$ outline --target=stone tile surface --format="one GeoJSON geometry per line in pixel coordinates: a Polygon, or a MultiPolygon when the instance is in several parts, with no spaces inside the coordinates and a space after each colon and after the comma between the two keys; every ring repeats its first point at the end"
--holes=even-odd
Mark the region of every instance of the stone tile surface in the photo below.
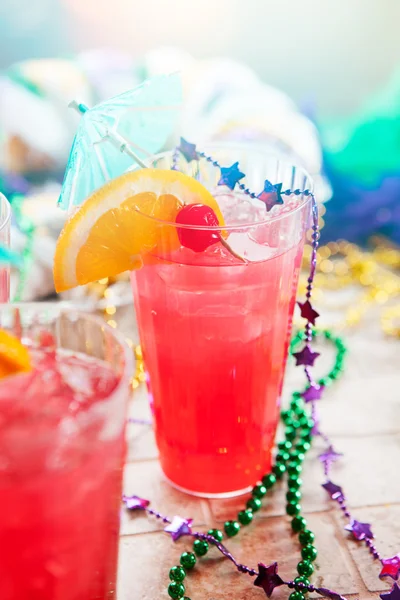
{"type": "MultiPolygon", "coordinates": [[[[180,553],[191,548],[191,543],[182,539],[173,546],[165,534],[158,533],[145,535],[122,537],[120,551],[120,600],[130,600],[134,598],[145,600],[167,597],[165,591],[168,581],[168,572],[172,565],[178,564],[180,553]]],[[[258,560],[268,564],[276,559],[279,563],[280,571],[284,578],[290,578],[295,570],[299,549],[297,536],[288,533],[288,527],[286,521],[277,517],[261,520],[256,529],[253,524],[243,531],[240,537],[229,540],[226,544],[232,553],[240,562],[256,568],[258,560]]],[[[199,561],[199,566],[186,577],[187,592],[190,597],[197,600],[225,600],[230,599],[255,600],[264,598],[262,591],[254,587],[252,578],[233,571],[231,564],[218,553],[216,549],[212,549],[207,556],[199,561]]],[[[315,585],[330,587],[341,593],[356,593],[359,589],[356,578],[348,567],[348,556],[334,536],[334,523],[327,514],[311,515],[309,520],[310,526],[316,533],[319,550],[319,556],[316,562],[315,585]]],[[[277,599],[287,597],[287,590],[282,589],[274,594],[277,599]]]]}
{"type": "MultiPolygon", "coordinates": [[[[197,499],[176,490],[169,485],[163,478],[158,461],[152,460],[128,463],[125,470],[124,485],[123,489],[126,495],[136,495],[151,500],[151,506],[157,511],[171,517],[175,515],[194,519],[194,524],[201,525],[207,522],[207,501],[197,499]]],[[[139,512],[130,513],[122,509],[121,535],[123,535],[161,530],[166,526],[162,521],[139,512]]]]}
{"type": "MultiPolygon", "coordinates": [[[[375,537],[374,542],[383,558],[388,558],[400,553],[400,504],[395,505],[387,505],[376,507],[369,507],[361,508],[352,511],[356,519],[365,522],[371,523],[375,537]]],[[[364,545],[353,540],[350,534],[346,538],[346,544],[351,555],[368,590],[374,592],[388,589],[394,581],[391,578],[379,579],[379,575],[381,566],[378,560],[372,561],[364,545]]],[[[343,519],[337,518],[339,528],[343,527],[343,519]]]]}
{"type": "Polygon", "coordinates": [[[360,385],[364,375],[357,379],[344,375],[343,379],[329,389],[326,394],[321,408],[323,420],[323,429],[325,433],[337,437],[366,436],[380,434],[392,434],[399,431],[400,415],[400,403],[399,376],[394,373],[383,378],[377,377],[368,378],[364,384],[360,385]]]}
{"type": "Polygon", "coordinates": [[[127,429],[127,461],[129,462],[133,460],[137,461],[157,458],[158,454],[153,430],[152,426],[144,422],[151,422],[152,418],[145,386],[141,385],[138,389],[134,391],[132,400],[129,407],[129,417],[143,422],[130,422],[127,429]]]}
{"type": "MultiPolygon", "coordinates": [[[[343,457],[332,466],[331,479],[344,487],[349,505],[353,507],[400,502],[400,477],[393,477],[394,457],[400,458],[400,434],[373,436],[332,438],[336,449],[343,453],[343,457]],[[373,485],[371,481],[371,474],[373,474],[373,485]]],[[[335,506],[321,485],[325,480],[318,456],[327,445],[317,438],[305,461],[302,475],[303,485],[301,502],[304,513],[329,510],[335,506]]],[[[261,510],[255,514],[257,518],[268,516],[285,514],[285,499],[286,489],[283,481],[266,496],[261,510]]],[[[240,511],[249,496],[245,497],[210,501],[212,513],[216,522],[223,521],[240,511]]]]}
{"type": "Polygon", "coordinates": [[[174,545],[170,542],[169,537],[162,533],[153,533],[144,535],[122,536],[120,544],[119,563],[119,579],[117,595],[118,600],[157,600],[161,598],[169,598],[165,591],[168,584],[168,573],[171,566],[178,563],[180,554],[184,549],[184,544],[179,542],[174,545]]]}
{"type": "Polygon", "coordinates": [[[392,375],[399,372],[400,368],[400,356],[398,342],[395,338],[383,338],[380,330],[375,328],[371,328],[367,335],[360,335],[351,340],[351,345],[352,351],[359,366],[361,377],[369,377],[373,376],[378,378],[392,375]]]}
{"type": "MultiPolygon", "coordinates": [[[[343,333],[349,350],[346,371],[342,379],[329,389],[320,405],[321,425],[343,456],[332,468],[332,479],[344,487],[348,504],[355,519],[372,523],[377,547],[385,558],[400,552],[400,478],[398,474],[400,461],[400,347],[398,342],[383,338],[377,319],[365,320],[361,327],[343,333]]],[[[317,456],[327,445],[320,439],[316,439],[304,465],[302,506],[310,528],[315,531],[318,554],[313,583],[336,590],[350,600],[379,600],[378,593],[388,588],[391,582],[379,580],[379,563],[373,561],[364,544],[353,540],[343,529],[346,521],[321,486],[325,477],[317,456]]],[[[171,566],[177,564],[181,552],[191,546],[190,540],[182,539],[174,545],[163,531],[163,523],[143,514],[129,514],[122,507],[122,516],[118,600],[167,600],[168,573],[171,566]]],[[[128,428],[128,461],[125,475],[124,492],[151,498],[153,508],[167,514],[194,518],[197,529],[205,530],[212,525],[222,526],[224,520],[234,518],[245,502],[246,497],[223,500],[203,500],[190,497],[171,488],[163,479],[157,460],[157,450],[150,425],[131,424],[128,428]]],[[[254,523],[243,529],[240,535],[226,543],[238,560],[250,565],[277,560],[283,577],[293,578],[299,557],[298,538],[290,533],[289,519],[285,515],[285,488],[283,484],[268,496],[254,523]]],[[[266,594],[253,586],[251,578],[235,572],[230,562],[222,558],[214,548],[202,561],[203,567],[197,568],[187,578],[187,595],[193,600],[262,600],[266,594]]],[[[286,403],[291,391],[304,387],[304,374],[291,363],[288,367],[282,402],[286,403]]],[[[144,387],[135,392],[130,408],[130,416],[140,419],[149,419],[150,413],[144,387]]],[[[316,372],[322,376],[332,365],[333,352],[323,341],[317,346],[324,349],[316,372]]],[[[122,322],[137,341],[131,310],[125,310],[122,322]]],[[[288,597],[288,589],[281,588],[275,591],[273,599],[280,600],[288,597]]]]}

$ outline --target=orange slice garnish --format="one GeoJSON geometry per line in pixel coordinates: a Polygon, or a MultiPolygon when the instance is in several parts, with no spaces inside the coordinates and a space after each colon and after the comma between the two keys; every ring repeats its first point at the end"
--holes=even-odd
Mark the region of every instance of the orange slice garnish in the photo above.
{"type": "Polygon", "coordinates": [[[223,217],[215,199],[202,184],[187,175],[177,171],[148,168],[129,172],[109,182],[91,195],[66,223],[57,242],[54,263],[54,279],[56,291],[60,292],[107,277],[111,277],[128,270],[133,270],[141,267],[146,254],[160,246],[164,255],[180,246],[175,227],[166,223],[174,223],[178,212],[184,204],[200,203],[211,207],[217,215],[219,223],[223,226],[223,217]]]}
{"type": "Polygon", "coordinates": [[[27,348],[22,344],[20,340],[2,329],[0,329],[0,379],[10,375],[13,375],[22,372],[26,372],[31,370],[31,362],[29,353],[27,348]]]}

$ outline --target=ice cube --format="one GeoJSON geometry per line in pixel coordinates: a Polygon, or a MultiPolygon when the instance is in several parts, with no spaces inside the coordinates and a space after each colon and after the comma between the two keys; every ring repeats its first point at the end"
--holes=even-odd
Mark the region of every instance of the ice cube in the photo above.
{"type": "Polygon", "coordinates": [[[218,193],[218,190],[214,194],[222,213],[224,217],[225,224],[230,225],[243,225],[261,222],[268,218],[265,206],[261,201],[251,198],[248,194],[232,193],[218,193]]]}
{"type": "Polygon", "coordinates": [[[233,232],[228,237],[226,241],[232,249],[235,252],[250,262],[259,262],[267,260],[273,257],[276,253],[276,249],[270,247],[266,245],[260,244],[250,237],[247,232],[243,233],[233,232]]]}

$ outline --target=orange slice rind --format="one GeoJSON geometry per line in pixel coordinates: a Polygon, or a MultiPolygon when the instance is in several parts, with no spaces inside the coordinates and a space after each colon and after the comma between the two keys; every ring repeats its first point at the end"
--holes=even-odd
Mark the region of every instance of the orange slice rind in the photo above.
{"type": "Polygon", "coordinates": [[[23,372],[31,371],[31,362],[29,353],[27,348],[23,345],[19,339],[4,330],[0,329],[0,379],[8,376],[17,374],[23,372]]]}

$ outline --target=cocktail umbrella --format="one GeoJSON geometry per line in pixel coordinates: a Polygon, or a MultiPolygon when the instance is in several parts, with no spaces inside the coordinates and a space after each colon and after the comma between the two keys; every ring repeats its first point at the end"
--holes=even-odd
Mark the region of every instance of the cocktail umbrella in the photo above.
{"type": "Polygon", "coordinates": [[[166,141],[173,131],[179,112],[182,96],[181,81],[178,74],[156,77],[131,90],[99,104],[90,109],[76,101],[70,104],[83,115],[73,143],[58,204],[63,208],[68,209],[80,205],[92,192],[102,186],[105,182],[118,176],[134,165],[146,166],[144,160],[162,149],[166,141]]]}
{"type": "Polygon", "coordinates": [[[5,264],[17,267],[20,267],[22,263],[22,259],[20,255],[16,252],[3,245],[0,242],[0,265],[5,265],[5,264]]]}

